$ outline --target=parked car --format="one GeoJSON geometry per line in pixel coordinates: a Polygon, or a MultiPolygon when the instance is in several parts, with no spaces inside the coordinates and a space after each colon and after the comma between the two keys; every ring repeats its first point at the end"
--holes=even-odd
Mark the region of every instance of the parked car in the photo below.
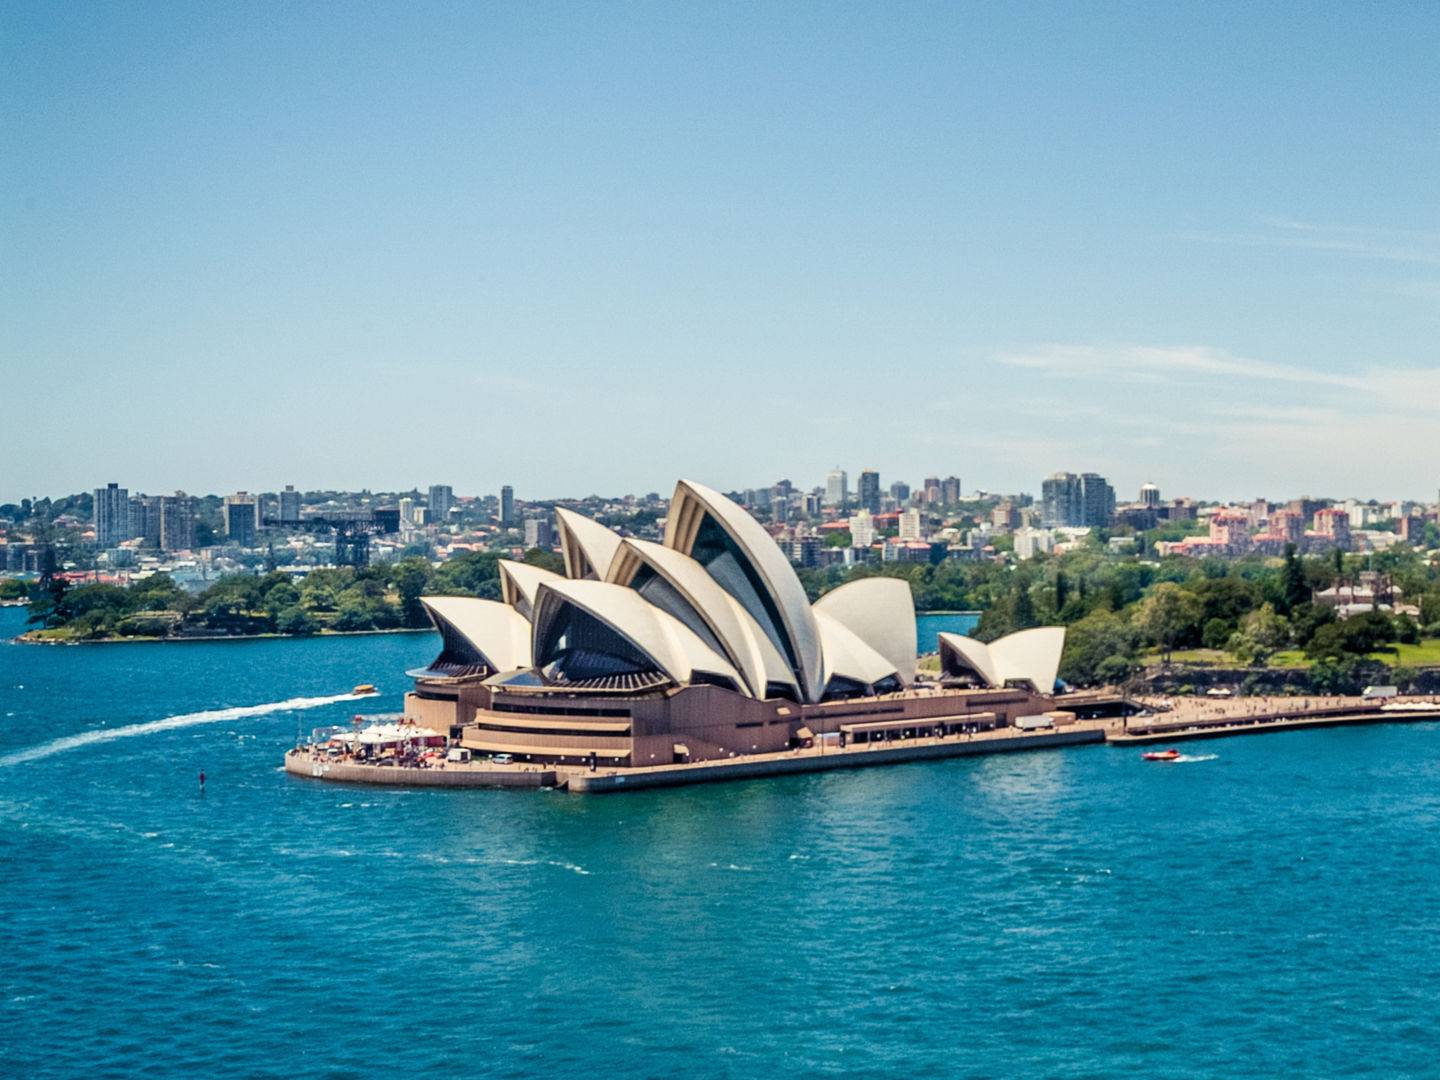
{"type": "Polygon", "coordinates": [[[514,759],[512,755],[508,753],[499,753],[493,755],[491,759],[493,764],[502,765],[507,765],[512,763],[514,759]]]}

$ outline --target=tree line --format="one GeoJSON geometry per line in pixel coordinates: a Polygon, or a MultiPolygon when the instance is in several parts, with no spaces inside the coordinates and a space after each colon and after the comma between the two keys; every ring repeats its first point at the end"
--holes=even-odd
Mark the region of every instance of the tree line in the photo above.
{"type": "MultiPolygon", "coordinates": [[[[430,623],[419,598],[423,595],[469,595],[500,599],[499,554],[467,552],[436,567],[420,557],[357,569],[348,567],[316,569],[297,581],[283,570],[262,575],[238,574],[223,576],[199,593],[189,593],[164,572],[124,585],[90,584],[71,587],[58,577],[46,591],[33,586],[29,622],[39,630],[61,632],[42,636],[87,640],[121,637],[171,637],[191,635],[239,635],[273,633],[300,636],[327,631],[355,631],[429,627],[430,623]]],[[[555,554],[534,548],[524,556],[526,561],[561,573],[563,561],[555,554]]]]}
{"type": "MultiPolygon", "coordinates": [[[[1440,568],[1403,547],[1367,556],[1300,557],[1292,548],[1282,560],[1252,556],[1240,560],[1171,558],[1156,562],[1110,555],[1096,539],[1062,555],[1042,555],[1018,564],[946,561],[933,565],[892,563],[796,570],[811,600],[847,582],[878,575],[905,579],[920,610],[977,610],[982,613],[974,635],[986,642],[1019,629],[1056,624],[1069,628],[1059,675],[1074,686],[1122,682],[1143,665],[1152,650],[1165,662],[1173,651],[1196,648],[1222,649],[1237,666],[1261,668],[1281,649],[1299,649],[1312,662],[1311,681],[1318,688],[1345,688],[1355,682],[1361,661],[1398,643],[1440,637],[1440,568]],[[1420,620],[1378,611],[1341,620],[1330,606],[1313,601],[1313,593],[1370,568],[1387,576],[1421,612],[1420,620]]],[[[108,585],[58,586],[31,601],[31,623],[72,638],[267,633],[302,635],[323,632],[427,627],[429,623],[419,599],[423,595],[469,595],[498,601],[501,595],[497,554],[472,551],[435,566],[418,557],[368,568],[317,569],[296,582],[286,573],[224,576],[198,594],[190,594],[162,573],[123,587],[108,585]]],[[[554,553],[531,549],[524,561],[563,573],[562,559],[554,553]]]]}

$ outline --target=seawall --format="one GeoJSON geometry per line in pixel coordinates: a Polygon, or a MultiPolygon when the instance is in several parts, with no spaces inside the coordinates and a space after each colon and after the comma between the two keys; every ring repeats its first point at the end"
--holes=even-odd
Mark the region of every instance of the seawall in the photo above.
{"type": "Polygon", "coordinates": [[[392,786],[450,788],[497,788],[536,789],[555,786],[557,779],[554,769],[537,766],[486,766],[482,764],[465,765],[449,763],[444,767],[421,768],[373,765],[317,759],[307,750],[290,750],[285,757],[285,770],[293,776],[336,782],[392,786]]]}
{"type": "Polygon", "coordinates": [[[879,748],[851,747],[762,756],[685,765],[654,766],[592,773],[568,768],[560,770],[560,778],[570,792],[594,794],[701,783],[734,781],[830,770],[900,764],[917,761],[1061,747],[1104,742],[1106,731],[1101,725],[1074,729],[959,740],[955,739],[921,740],[909,745],[879,748]]]}

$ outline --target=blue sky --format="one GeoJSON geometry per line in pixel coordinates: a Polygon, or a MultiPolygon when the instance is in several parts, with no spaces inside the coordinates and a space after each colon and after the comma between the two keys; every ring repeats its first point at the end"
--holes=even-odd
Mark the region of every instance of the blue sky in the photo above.
{"type": "Polygon", "coordinates": [[[1030,490],[1055,469],[1106,473],[1125,497],[1151,479],[1168,495],[1435,497],[1440,472],[1440,4],[431,4],[0,4],[0,500],[85,489],[113,480],[142,491],[451,485],[469,495],[512,483],[522,498],[667,490],[680,474],[728,489],[788,478],[810,487],[833,465],[880,469],[883,481],[959,473],[967,489],[1030,490]]]}

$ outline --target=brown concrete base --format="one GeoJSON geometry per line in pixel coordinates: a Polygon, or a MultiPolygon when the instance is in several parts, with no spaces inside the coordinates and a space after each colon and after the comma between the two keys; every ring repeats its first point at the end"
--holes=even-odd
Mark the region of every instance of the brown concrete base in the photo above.
{"type": "Polygon", "coordinates": [[[551,768],[533,765],[494,766],[487,763],[463,764],[447,763],[445,768],[411,768],[367,765],[341,761],[317,760],[306,750],[291,750],[285,756],[285,769],[290,775],[332,782],[414,787],[459,788],[493,788],[534,789],[557,786],[556,772],[551,768]]]}
{"type": "Polygon", "coordinates": [[[953,738],[913,740],[901,745],[852,746],[845,749],[831,748],[739,758],[688,765],[672,765],[592,772],[565,767],[558,770],[560,782],[569,791],[579,793],[606,793],[648,788],[751,779],[839,769],[898,764],[907,762],[1098,743],[1105,741],[1105,727],[1098,725],[1024,734],[989,734],[971,739],[953,738]]]}

